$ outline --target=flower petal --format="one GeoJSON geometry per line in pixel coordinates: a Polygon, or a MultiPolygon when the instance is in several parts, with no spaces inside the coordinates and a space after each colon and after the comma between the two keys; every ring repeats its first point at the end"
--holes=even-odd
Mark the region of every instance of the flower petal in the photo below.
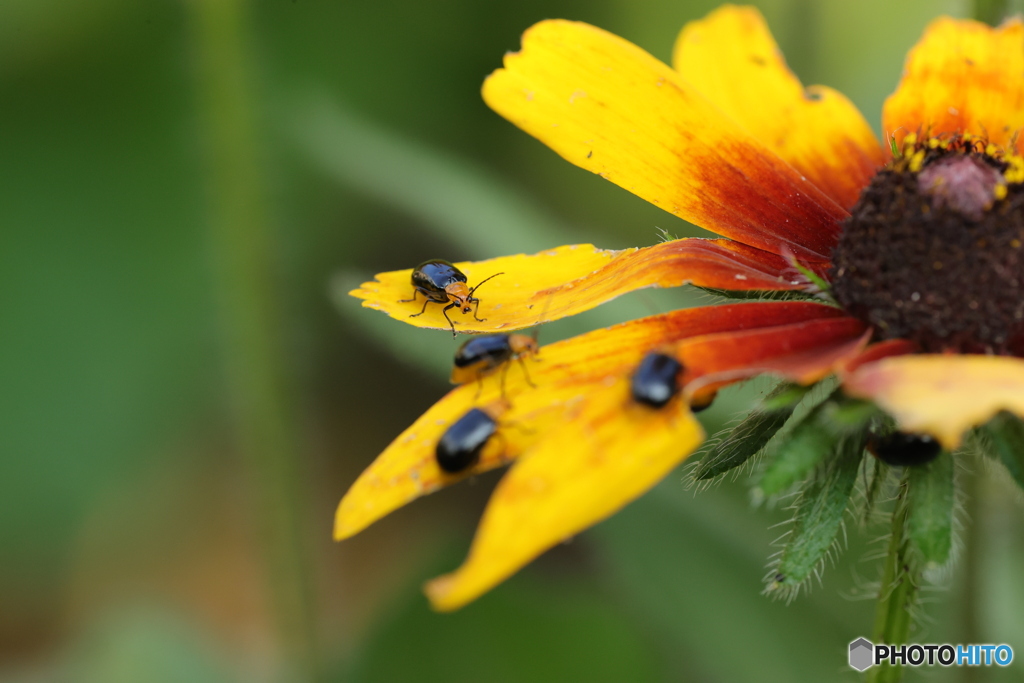
{"type": "MultiPolygon", "coordinates": [[[[647,287],[671,287],[689,284],[718,289],[737,290],[790,290],[802,288],[803,282],[781,256],[727,240],[682,239],[638,249],[601,250],[589,244],[565,246],[530,256],[518,255],[455,265],[467,276],[470,287],[495,273],[505,273],[485,283],[479,292],[481,322],[452,308],[450,313],[459,330],[465,332],[511,331],[573,315],[587,310],[627,292],[647,287]]],[[[364,306],[381,310],[393,318],[421,327],[449,329],[440,304],[429,304],[422,316],[411,317],[423,307],[423,296],[408,304],[401,301],[412,298],[411,269],[378,274],[375,281],[365,283],[350,294],[364,300],[364,306]]],[[[811,261],[806,265],[820,272],[827,270],[827,262],[811,261]]]]}
{"type": "Polygon", "coordinates": [[[553,430],[527,455],[517,461],[495,489],[480,524],[467,560],[456,572],[431,581],[425,589],[436,610],[455,610],[481,595],[546,550],[616,512],[660,481],[702,442],[704,435],[700,425],[680,401],[659,410],[639,406],[631,401],[628,377],[622,377],[613,383],[590,390],[561,427],[553,430]]]}
{"type": "Polygon", "coordinates": [[[505,398],[511,406],[500,415],[499,424],[514,426],[500,429],[500,437],[486,446],[477,465],[463,474],[444,474],[436,464],[433,450],[444,431],[474,405],[493,406],[502,401],[499,377],[486,378],[475,402],[478,386],[465,384],[451,391],[392,442],[355,482],[338,506],[335,522],[335,539],[347,538],[406,503],[465,477],[503,465],[538,442],[577,409],[574,405],[608,380],[629,375],[648,351],[692,336],[777,326],[812,320],[832,319],[843,314],[836,308],[806,302],[777,302],[769,303],[747,303],[687,309],[627,322],[542,347],[536,358],[528,361],[533,387],[515,367],[505,377],[505,398]]]}
{"type": "Polygon", "coordinates": [[[844,373],[851,373],[864,364],[874,362],[886,357],[903,355],[915,353],[920,350],[919,345],[912,341],[904,339],[891,339],[873,344],[853,358],[846,362],[843,368],[844,373]]]}
{"type": "Polygon", "coordinates": [[[676,41],[672,63],[683,77],[721,110],[740,124],[782,159],[795,168],[840,205],[849,209],[858,201],[860,192],[886,158],[870,127],[856,108],[845,96],[831,88],[816,86],[806,89],[789,69],[761,14],[756,8],[727,5],[709,14],[705,19],[688,23],[676,41]]]}
{"type": "Polygon", "coordinates": [[[505,56],[505,68],[495,71],[484,84],[483,97],[492,108],[578,166],[590,170],[674,214],[723,235],[773,253],[793,252],[798,258],[827,258],[839,235],[839,221],[847,215],[844,210],[713,105],[675,71],[629,42],[585,23],[555,20],[538,23],[524,34],[522,51],[505,56]]]}
{"type": "MultiPolygon", "coordinates": [[[[977,21],[940,18],[930,23],[919,42],[908,54],[903,76],[895,93],[888,98],[883,109],[883,126],[901,141],[904,135],[919,131],[932,134],[964,132],[987,137],[990,142],[1005,148],[1024,125],[1024,25],[1019,18],[1008,21],[998,28],[991,28],[977,21]]],[[[1024,151],[1024,140],[1018,140],[1018,150],[1024,151]]]]}
{"type": "Polygon", "coordinates": [[[845,391],[854,396],[871,399],[893,416],[903,431],[927,433],[935,437],[949,450],[958,447],[966,430],[984,423],[1001,410],[1007,410],[1024,418],[1024,359],[998,356],[964,355],[914,355],[887,358],[862,366],[844,379],[845,391]]]}
{"type": "Polygon", "coordinates": [[[677,345],[676,354],[686,369],[683,380],[688,394],[699,400],[724,385],[762,373],[774,374],[802,384],[810,384],[833,372],[846,361],[856,356],[866,346],[871,334],[862,321],[847,317],[836,317],[752,330],[715,333],[686,339],[677,345]]]}

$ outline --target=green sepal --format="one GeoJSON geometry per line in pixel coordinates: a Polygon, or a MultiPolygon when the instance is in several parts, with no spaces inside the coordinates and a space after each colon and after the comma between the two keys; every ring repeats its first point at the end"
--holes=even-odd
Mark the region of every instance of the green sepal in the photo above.
{"type": "Polygon", "coordinates": [[[830,292],[830,286],[829,282],[815,273],[808,267],[801,264],[794,258],[790,258],[790,265],[803,275],[807,280],[821,291],[826,293],[830,292]]]}
{"type": "Polygon", "coordinates": [[[889,145],[892,156],[897,159],[901,157],[902,153],[897,145],[895,132],[889,135],[889,145]]]}
{"type": "Polygon", "coordinates": [[[783,383],[779,386],[761,402],[759,410],[764,411],[774,411],[787,409],[791,412],[816,385],[805,386],[796,384],[783,383]]]}
{"type": "Polygon", "coordinates": [[[708,454],[698,462],[692,474],[693,480],[698,481],[711,479],[742,465],[764,448],[774,435],[780,430],[791,415],[795,408],[791,407],[771,411],[757,410],[753,411],[720,441],[712,447],[708,454]]]}
{"type": "Polygon", "coordinates": [[[759,407],[750,412],[738,425],[729,429],[725,436],[712,443],[706,455],[699,460],[690,475],[692,481],[700,481],[714,478],[744,464],[764,448],[792,415],[796,407],[812,388],[783,382],[773,389],[765,398],[759,407]]]}
{"type": "Polygon", "coordinates": [[[794,591],[815,571],[835,541],[857,477],[864,449],[865,438],[862,432],[845,437],[839,442],[835,454],[819,467],[817,472],[801,493],[798,501],[792,530],[783,549],[778,563],[769,579],[766,591],[794,591]]]}
{"type": "Polygon", "coordinates": [[[867,477],[867,482],[865,486],[863,513],[863,523],[869,522],[873,513],[884,483],[888,478],[890,471],[890,467],[882,461],[877,458],[872,457],[867,459],[865,472],[867,477]]]}
{"type": "Polygon", "coordinates": [[[805,300],[818,301],[816,295],[798,290],[728,290],[697,286],[697,288],[711,295],[725,299],[745,301],[776,301],[805,300]]]}
{"type": "Polygon", "coordinates": [[[921,562],[921,569],[931,569],[945,564],[950,556],[952,545],[953,512],[955,496],[954,491],[954,461],[951,453],[943,452],[934,460],[929,463],[908,468],[907,513],[907,535],[915,558],[921,562]]]}
{"type": "Polygon", "coordinates": [[[808,419],[801,423],[773,454],[771,462],[764,468],[757,486],[757,497],[772,496],[786,490],[803,479],[822,461],[832,452],[835,445],[835,439],[832,433],[816,419],[817,410],[808,419]]]}
{"type": "Polygon", "coordinates": [[[1024,487],[1024,421],[1012,414],[1002,411],[980,430],[987,440],[985,453],[1002,463],[1019,486],[1024,487]]]}
{"type": "Polygon", "coordinates": [[[864,429],[868,421],[878,413],[878,409],[871,403],[844,398],[837,391],[827,400],[816,407],[797,425],[786,439],[782,440],[760,477],[757,496],[773,496],[785,491],[805,478],[815,467],[835,450],[839,441],[864,429]]]}
{"type": "Polygon", "coordinates": [[[837,401],[831,401],[823,406],[824,410],[824,418],[832,432],[839,435],[861,430],[872,418],[882,413],[873,402],[844,398],[837,401]]]}

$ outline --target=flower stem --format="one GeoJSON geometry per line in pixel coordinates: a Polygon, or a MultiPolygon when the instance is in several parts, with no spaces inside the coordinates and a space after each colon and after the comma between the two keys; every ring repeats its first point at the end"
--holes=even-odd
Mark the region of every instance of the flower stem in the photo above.
{"type": "MultiPolygon", "coordinates": [[[[876,612],[875,622],[872,641],[876,644],[900,645],[907,642],[911,621],[911,611],[916,595],[917,586],[911,573],[907,559],[907,541],[904,533],[908,514],[907,497],[908,478],[905,474],[900,484],[892,520],[891,533],[876,612]]],[[[866,680],[870,683],[896,683],[902,679],[903,667],[884,664],[869,670],[866,680]]]]}
{"type": "MultiPolygon", "coordinates": [[[[983,483],[981,471],[963,472],[965,483],[965,516],[971,525],[971,532],[965,535],[965,546],[963,552],[963,571],[964,588],[962,602],[962,628],[961,641],[968,644],[982,642],[979,609],[982,591],[981,580],[981,560],[984,541],[983,501],[981,497],[983,483]]],[[[961,666],[963,683],[974,683],[981,678],[981,667],[961,666]]]]}
{"type": "Polygon", "coordinates": [[[1007,0],[974,0],[973,5],[973,15],[975,19],[989,24],[995,26],[999,24],[1006,18],[1008,11],[1008,4],[1007,0]]]}
{"type": "Polygon", "coordinates": [[[298,681],[316,680],[318,671],[312,603],[301,530],[297,467],[301,449],[280,331],[288,328],[278,301],[272,256],[275,252],[267,209],[254,117],[255,99],[250,89],[249,56],[246,37],[246,0],[192,0],[187,3],[197,53],[200,112],[205,120],[211,209],[212,260],[230,405],[237,447],[245,465],[257,530],[265,554],[274,616],[286,669],[280,678],[298,681]]]}

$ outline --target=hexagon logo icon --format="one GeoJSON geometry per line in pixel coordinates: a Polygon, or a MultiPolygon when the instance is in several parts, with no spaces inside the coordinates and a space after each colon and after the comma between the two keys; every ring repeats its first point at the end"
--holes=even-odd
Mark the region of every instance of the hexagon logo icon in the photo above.
{"type": "Polygon", "coordinates": [[[849,648],[849,665],[861,673],[873,665],[873,643],[862,637],[850,643],[849,648]]]}

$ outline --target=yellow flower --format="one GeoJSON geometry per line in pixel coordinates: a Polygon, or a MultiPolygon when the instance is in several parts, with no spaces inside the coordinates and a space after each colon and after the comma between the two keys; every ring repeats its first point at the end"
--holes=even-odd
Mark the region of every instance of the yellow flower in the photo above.
{"type": "MultiPolygon", "coordinates": [[[[789,71],[759,12],[729,5],[682,29],[669,67],[628,42],[582,22],[543,21],[525,32],[523,47],[484,83],[483,96],[493,109],[574,163],[687,220],[724,236],[722,240],[682,239],[638,249],[606,252],[587,244],[457,265],[471,286],[499,272],[479,293],[479,317],[453,313],[461,331],[503,333],[579,313],[636,288],[692,285],[724,291],[806,293],[823,282],[818,299],[750,302],[675,311],[543,346],[525,373],[501,372],[451,391],[394,441],[354,484],[337,509],[335,536],[345,539],[401,505],[469,475],[516,461],[493,493],[466,562],[457,571],[427,584],[427,593],[436,609],[454,609],[478,597],[547,549],[613,513],[654,485],[698,447],[705,437],[690,408],[705,405],[722,386],[766,372],[805,385],[837,373],[847,395],[875,401],[905,432],[931,434],[947,449],[959,447],[965,432],[1005,410],[1024,417],[1024,166],[1020,133],[1024,123],[1024,25],[1014,20],[995,30],[971,21],[937,19],[909,55],[901,83],[885,105],[882,125],[892,138],[882,147],[850,100],[827,87],[804,88],[789,71]],[[436,445],[452,424],[476,406],[496,423],[474,466],[447,474],[435,462],[436,445]],[[656,351],[681,362],[679,397],[656,409],[633,400],[629,382],[643,358],[656,351]]],[[[383,273],[353,292],[366,305],[412,325],[449,329],[440,305],[411,304],[410,270],[383,273]]]]}

